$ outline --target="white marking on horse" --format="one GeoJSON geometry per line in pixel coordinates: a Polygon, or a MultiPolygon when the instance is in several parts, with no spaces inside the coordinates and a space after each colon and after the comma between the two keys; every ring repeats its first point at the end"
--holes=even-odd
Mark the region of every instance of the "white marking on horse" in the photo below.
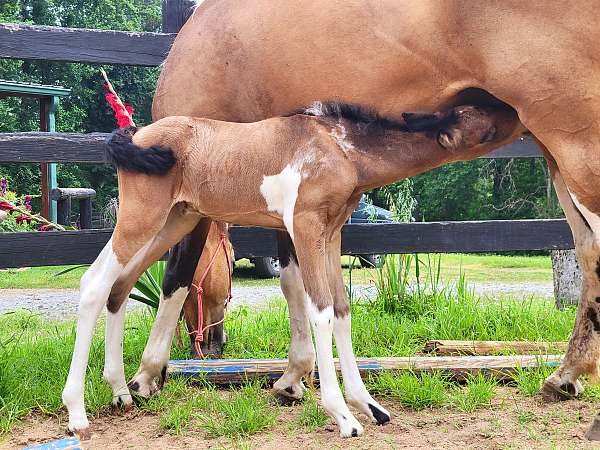
{"type": "Polygon", "coordinates": [[[351,141],[347,139],[347,132],[345,127],[340,123],[338,123],[335,128],[333,128],[329,134],[336,142],[341,149],[345,153],[355,148],[351,141]]]}
{"type": "Polygon", "coordinates": [[[279,174],[270,176],[264,176],[263,181],[260,187],[260,191],[266,201],[268,210],[277,213],[281,215],[285,226],[293,241],[294,240],[293,221],[294,210],[302,177],[300,171],[299,165],[291,163],[287,165],[279,174]]]}
{"type": "Polygon", "coordinates": [[[343,398],[338,382],[333,359],[332,342],[334,311],[332,306],[327,307],[320,311],[307,295],[307,300],[309,304],[309,316],[315,339],[321,394],[321,400],[324,408],[329,415],[334,418],[340,428],[341,437],[357,436],[363,433],[363,428],[350,411],[343,398]]]}
{"type": "Polygon", "coordinates": [[[575,205],[581,213],[585,218],[590,226],[594,234],[596,240],[599,245],[600,243],[600,216],[590,211],[589,209],[579,202],[575,195],[569,191],[569,193],[575,205]]]}
{"type": "Polygon", "coordinates": [[[334,321],[333,331],[335,338],[336,347],[338,351],[339,358],[344,384],[346,399],[350,405],[355,407],[370,418],[374,423],[378,421],[369,405],[378,410],[378,415],[380,419],[386,414],[389,419],[390,415],[389,412],[373,399],[367,390],[360,376],[353,350],[351,336],[351,316],[349,314],[342,318],[336,317],[334,321]]]}

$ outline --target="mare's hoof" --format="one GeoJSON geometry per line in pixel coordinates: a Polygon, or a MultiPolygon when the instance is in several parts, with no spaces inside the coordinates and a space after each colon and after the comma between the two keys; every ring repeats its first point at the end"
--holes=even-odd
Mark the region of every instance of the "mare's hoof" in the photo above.
{"type": "Polygon", "coordinates": [[[576,383],[565,383],[559,386],[547,380],[541,391],[541,394],[544,401],[549,402],[555,402],[573,399],[583,391],[583,387],[578,380],[576,383]]]}

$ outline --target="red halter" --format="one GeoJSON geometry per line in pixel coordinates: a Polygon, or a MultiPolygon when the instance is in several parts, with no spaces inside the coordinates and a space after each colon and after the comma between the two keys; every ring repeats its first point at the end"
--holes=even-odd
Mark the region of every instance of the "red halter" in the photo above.
{"type": "Polygon", "coordinates": [[[210,328],[220,324],[224,321],[225,318],[203,327],[204,320],[203,315],[203,295],[204,293],[203,286],[205,279],[210,271],[215,262],[220,249],[221,247],[223,249],[226,259],[229,275],[229,281],[228,294],[224,306],[226,310],[228,304],[232,297],[232,273],[231,260],[227,246],[227,233],[222,229],[223,224],[219,223],[219,227],[221,228],[219,244],[197,285],[192,283],[192,286],[197,289],[198,329],[189,334],[195,334],[194,344],[196,352],[200,358],[204,358],[201,348],[201,345],[204,340],[204,333],[210,328]]]}

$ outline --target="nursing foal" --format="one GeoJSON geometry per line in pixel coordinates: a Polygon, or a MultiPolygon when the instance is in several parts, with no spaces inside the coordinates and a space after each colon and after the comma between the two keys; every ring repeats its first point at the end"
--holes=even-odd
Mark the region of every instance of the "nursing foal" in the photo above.
{"type": "MultiPolygon", "coordinates": [[[[445,113],[427,114],[405,114],[403,121],[378,118],[354,106],[318,103],[303,113],[254,123],[232,123],[186,117],[168,117],[139,130],[133,128],[117,130],[107,143],[107,157],[118,169],[120,204],[117,223],[111,239],[81,280],[81,296],[74,354],[62,399],[69,410],[69,430],[85,433],[88,427],[83,398],[85,373],[95,322],[113,287],[125,286],[190,231],[197,230],[191,242],[202,247],[212,220],[286,230],[296,251],[295,256],[308,296],[307,303],[315,340],[323,407],[339,424],[341,436],[347,437],[361,434],[363,429],[346,405],[337,380],[332,353],[332,333],[335,338],[348,403],[380,425],[390,421],[390,414],[369,395],[360,377],[351,345],[349,307],[343,282],[340,263],[341,228],[363,192],[463,157],[474,157],[484,143],[513,131],[505,127],[518,125],[513,111],[485,109],[472,106],[457,107],[445,113]]],[[[155,332],[161,334],[158,346],[145,354],[143,364],[156,365],[164,380],[170,345],[181,307],[172,295],[172,312],[155,332]]],[[[106,362],[105,377],[112,387],[115,404],[130,404],[132,400],[123,373],[122,355],[113,355],[106,362]]],[[[170,292],[191,287],[193,271],[179,277],[174,286],[162,287],[170,292]]],[[[123,345],[119,331],[107,329],[107,345],[123,345]]]]}

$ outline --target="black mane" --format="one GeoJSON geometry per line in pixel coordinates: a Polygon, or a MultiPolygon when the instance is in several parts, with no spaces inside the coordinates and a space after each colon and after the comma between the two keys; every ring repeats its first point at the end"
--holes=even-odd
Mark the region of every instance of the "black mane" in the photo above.
{"type": "Polygon", "coordinates": [[[366,129],[372,130],[379,129],[392,129],[408,131],[405,123],[392,119],[380,116],[376,111],[360,105],[354,104],[329,101],[331,102],[316,102],[309,107],[302,110],[301,114],[337,120],[341,119],[345,119],[358,125],[362,125],[366,129]]]}
{"type": "Polygon", "coordinates": [[[454,122],[456,118],[453,110],[443,113],[402,113],[402,121],[379,115],[376,111],[360,105],[354,104],[329,101],[330,102],[315,102],[310,106],[295,113],[297,114],[308,115],[337,121],[343,119],[347,120],[355,124],[365,133],[370,133],[387,130],[396,130],[406,132],[426,132],[435,131],[454,122]]]}

